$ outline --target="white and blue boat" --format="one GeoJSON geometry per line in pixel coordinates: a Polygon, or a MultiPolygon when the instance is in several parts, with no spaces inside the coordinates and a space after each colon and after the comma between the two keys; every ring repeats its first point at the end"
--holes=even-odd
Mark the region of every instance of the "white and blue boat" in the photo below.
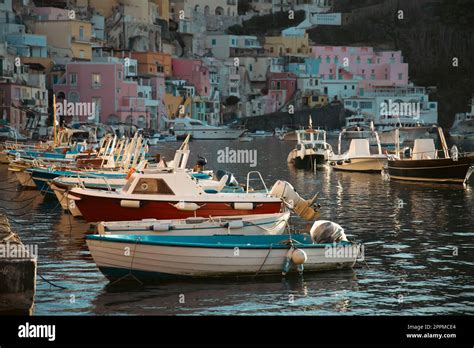
{"type": "Polygon", "coordinates": [[[143,281],[156,281],[168,279],[238,277],[280,274],[335,270],[353,267],[363,251],[362,245],[344,240],[332,243],[315,242],[310,234],[256,235],[247,236],[241,235],[178,236],[144,235],[89,235],[86,240],[93,259],[103,274],[111,280],[131,278],[143,281]]]}

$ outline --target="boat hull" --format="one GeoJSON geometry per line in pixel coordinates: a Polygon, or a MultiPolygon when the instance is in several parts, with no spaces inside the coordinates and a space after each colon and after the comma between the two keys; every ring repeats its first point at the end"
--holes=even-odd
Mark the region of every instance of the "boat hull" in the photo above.
{"type": "MultiPolygon", "coordinates": [[[[249,236],[245,237],[231,236],[218,236],[222,238],[228,238],[232,240],[249,240],[248,238],[255,238],[275,239],[274,243],[262,245],[235,243],[217,243],[213,245],[197,244],[192,241],[198,238],[216,238],[215,236],[207,237],[202,236],[194,237],[187,243],[174,243],[172,239],[178,237],[162,237],[163,243],[149,243],[145,241],[147,236],[132,236],[136,239],[126,238],[122,239],[115,236],[102,237],[98,236],[87,236],[87,244],[94,260],[105,276],[112,280],[126,276],[130,274],[144,280],[156,280],[182,278],[236,277],[262,275],[281,274],[289,248],[276,240],[289,239],[289,236],[249,236]],[[124,249],[131,252],[124,254],[124,249]]],[[[298,248],[304,250],[307,256],[307,260],[304,265],[304,272],[311,272],[349,268],[353,266],[360,252],[360,245],[347,243],[348,252],[338,257],[331,257],[328,251],[328,245],[302,245],[298,244],[298,248]]],[[[289,272],[294,273],[297,268],[293,265],[289,272]]]]}
{"type": "Polygon", "coordinates": [[[320,154],[313,154],[311,155],[306,155],[302,158],[299,156],[293,157],[291,161],[295,166],[296,168],[301,169],[314,169],[315,165],[317,166],[321,166],[325,164],[326,162],[325,156],[320,154]]]}
{"type": "Polygon", "coordinates": [[[155,219],[159,220],[168,219],[184,219],[192,217],[232,216],[241,215],[266,214],[271,214],[280,212],[282,208],[282,202],[270,202],[256,203],[255,209],[251,210],[234,209],[231,205],[232,202],[207,202],[203,204],[200,202],[187,202],[201,205],[201,208],[195,211],[190,211],[180,210],[173,206],[179,202],[175,201],[129,200],[136,203],[139,207],[135,208],[122,207],[121,203],[121,199],[96,196],[85,196],[75,192],[68,195],[76,197],[76,204],[85,220],[89,222],[108,221],[123,221],[132,220],[155,219]]]}
{"type": "Polygon", "coordinates": [[[464,182],[467,173],[471,165],[474,164],[474,157],[463,157],[455,161],[451,158],[445,159],[411,160],[392,160],[388,161],[388,173],[391,179],[399,180],[416,181],[447,182],[460,183],[464,182]]]}
{"type": "Polygon", "coordinates": [[[214,129],[207,130],[193,129],[194,130],[176,131],[174,132],[178,139],[183,138],[190,134],[193,139],[200,140],[229,140],[238,139],[246,130],[234,129],[218,129],[214,130],[214,129]]]}
{"type": "Polygon", "coordinates": [[[387,162],[387,158],[351,158],[350,162],[338,161],[331,161],[330,163],[333,169],[339,171],[364,172],[381,172],[387,162]]]}

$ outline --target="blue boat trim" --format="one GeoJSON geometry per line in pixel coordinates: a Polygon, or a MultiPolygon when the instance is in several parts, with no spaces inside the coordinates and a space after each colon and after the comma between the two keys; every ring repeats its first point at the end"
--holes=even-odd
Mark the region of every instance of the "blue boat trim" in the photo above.
{"type": "MultiPolygon", "coordinates": [[[[305,248],[325,248],[335,246],[332,244],[313,244],[310,236],[305,234],[295,234],[293,235],[260,235],[252,236],[230,235],[196,236],[170,236],[148,235],[109,235],[105,236],[97,235],[88,235],[85,239],[107,242],[148,245],[205,248],[234,249],[234,248],[245,249],[280,249],[288,249],[287,245],[281,243],[290,239],[290,236],[295,242],[295,246],[305,248]]],[[[339,242],[336,246],[349,246],[355,244],[350,242],[339,242]]]]}

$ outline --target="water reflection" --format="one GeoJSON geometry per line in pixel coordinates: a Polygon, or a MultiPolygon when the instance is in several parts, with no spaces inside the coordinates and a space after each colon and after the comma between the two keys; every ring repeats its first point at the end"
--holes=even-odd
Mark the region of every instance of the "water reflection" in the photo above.
{"type": "MultiPolygon", "coordinates": [[[[474,265],[474,226],[473,189],[460,186],[387,181],[380,175],[335,172],[328,168],[317,172],[295,170],[286,164],[286,157],[294,145],[273,139],[260,139],[250,143],[220,141],[212,142],[191,142],[191,164],[200,154],[208,158],[210,168],[216,169],[223,168],[233,172],[241,183],[249,170],[260,170],[268,185],[279,179],[289,180],[302,195],[309,197],[320,191],[321,218],[335,221],[342,225],[350,237],[366,243],[365,256],[367,267],[363,262],[356,270],[330,273],[311,274],[283,279],[276,277],[251,280],[229,281],[170,282],[153,286],[111,286],[97,269],[87,250],[83,236],[90,226],[83,221],[62,213],[54,200],[45,200],[35,191],[16,192],[16,186],[6,182],[0,183],[0,207],[18,215],[13,224],[25,243],[39,244],[39,272],[52,283],[65,288],[59,289],[39,279],[36,300],[35,314],[144,314],[186,315],[207,314],[309,314],[313,315],[356,314],[473,314],[474,282],[472,269],[474,265]],[[251,168],[247,165],[216,163],[216,152],[227,146],[234,149],[252,148],[258,150],[257,168],[251,168]],[[24,206],[29,198],[35,198],[27,208],[12,210],[24,206]],[[15,198],[23,203],[10,203],[15,198]]],[[[171,158],[177,144],[161,144],[153,150],[171,158]]],[[[293,221],[298,228],[308,230],[311,224],[294,217],[293,221]]],[[[1,179],[14,180],[3,165],[0,169],[1,179]]]]}

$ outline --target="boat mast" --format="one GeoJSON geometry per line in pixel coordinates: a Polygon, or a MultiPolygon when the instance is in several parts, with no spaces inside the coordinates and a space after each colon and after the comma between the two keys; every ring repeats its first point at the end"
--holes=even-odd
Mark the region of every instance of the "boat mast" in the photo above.
{"type": "Polygon", "coordinates": [[[441,127],[438,127],[438,131],[440,139],[443,149],[444,155],[445,153],[445,158],[450,158],[448,147],[444,135],[443,131],[441,127]]]}
{"type": "Polygon", "coordinates": [[[57,95],[53,94],[53,134],[54,146],[58,145],[57,144],[57,128],[56,122],[57,124],[56,115],[56,96],[57,95]]]}

